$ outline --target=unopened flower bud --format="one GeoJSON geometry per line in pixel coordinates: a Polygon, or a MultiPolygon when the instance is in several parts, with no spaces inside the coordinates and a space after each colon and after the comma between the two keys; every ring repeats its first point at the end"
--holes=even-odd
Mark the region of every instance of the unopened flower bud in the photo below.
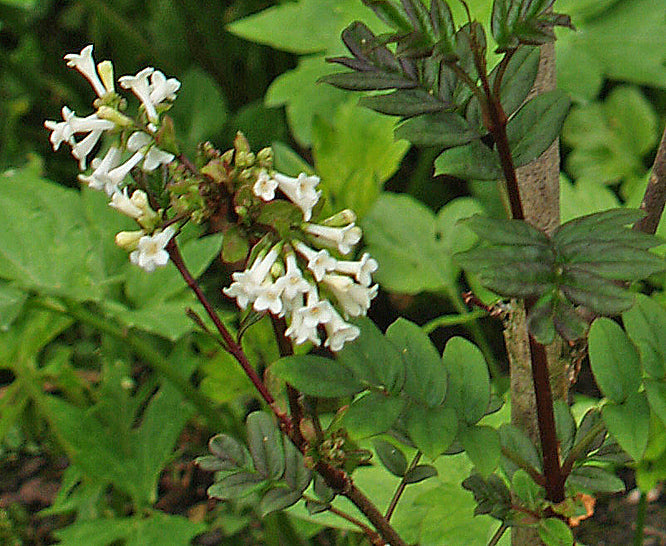
{"type": "Polygon", "coordinates": [[[115,244],[121,248],[127,251],[133,251],[137,249],[139,240],[145,235],[145,231],[120,231],[115,237],[115,244]]]}
{"type": "Polygon", "coordinates": [[[113,66],[112,61],[106,60],[97,64],[97,70],[101,80],[108,94],[115,92],[114,79],[114,75],[113,66]]]}
{"type": "Polygon", "coordinates": [[[251,148],[248,141],[244,135],[239,131],[236,135],[234,142],[234,148],[237,154],[242,152],[246,152],[244,153],[250,152],[251,148]]]}
{"type": "Polygon", "coordinates": [[[343,227],[347,225],[355,222],[357,218],[355,213],[349,209],[345,209],[327,218],[320,223],[325,226],[334,227],[343,227]]]}
{"type": "Polygon", "coordinates": [[[130,127],[134,125],[134,121],[130,118],[121,113],[117,110],[111,107],[103,105],[98,108],[97,113],[98,118],[107,120],[113,122],[116,126],[121,127],[130,127]]]}
{"type": "Polygon", "coordinates": [[[268,170],[272,169],[274,156],[272,147],[266,147],[259,151],[256,158],[259,165],[261,167],[268,170]]]}

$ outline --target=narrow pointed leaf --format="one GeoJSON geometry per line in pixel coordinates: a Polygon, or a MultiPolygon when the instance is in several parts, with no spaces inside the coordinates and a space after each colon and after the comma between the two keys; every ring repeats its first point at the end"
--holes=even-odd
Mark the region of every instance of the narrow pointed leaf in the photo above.
{"type": "Polygon", "coordinates": [[[384,114],[405,117],[411,117],[423,114],[436,112],[445,110],[453,106],[437,99],[423,89],[399,89],[391,93],[362,97],[359,101],[360,105],[384,114]]]}
{"type": "MultiPolygon", "coordinates": [[[[579,241],[589,237],[596,237],[601,234],[618,231],[622,227],[630,226],[645,216],[644,212],[638,209],[617,208],[576,218],[562,225],[553,232],[553,239],[559,247],[561,247],[575,241],[579,241]]],[[[654,238],[648,235],[650,239],[654,240],[654,238]]]]}
{"type": "Polygon", "coordinates": [[[283,474],[285,467],[285,459],[280,432],[270,416],[261,411],[257,411],[250,414],[247,419],[247,424],[248,442],[251,454],[256,470],[265,478],[275,480],[279,479],[283,474]]]}
{"type": "Polygon", "coordinates": [[[218,466],[221,465],[217,470],[231,470],[245,467],[249,461],[248,455],[246,449],[235,439],[225,434],[219,434],[210,439],[209,444],[209,449],[218,460],[218,466]]]}
{"type": "Polygon", "coordinates": [[[573,445],[576,433],[576,424],[568,404],[563,400],[556,400],[554,403],[554,411],[557,437],[559,442],[561,457],[564,458],[567,456],[573,445]]]}
{"type": "Polygon", "coordinates": [[[393,444],[387,441],[379,439],[373,441],[376,454],[385,468],[392,474],[398,477],[403,477],[407,469],[408,464],[404,453],[397,447],[393,444]]]}
{"type": "Polygon", "coordinates": [[[593,495],[601,493],[613,493],[620,492],[625,490],[624,482],[612,472],[597,466],[583,466],[574,469],[568,477],[565,484],[569,487],[572,487],[581,492],[593,495]]]}
{"type": "Polygon", "coordinates": [[[483,239],[496,244],[520,246],[527,245],[532,245],[546,247],[550,245],[550,241],[544,233],[527,223],[519,220],[495,219],[477,214],[467,219],[461,220],[467,227],[475,232],[483,239]]]}
{"type": "MultiPolygon", "coordinates": [[[[592,431],[601,421],[601,411],[597,408],[591,408],[584,416],[576,433],[574,443],[574,447],[578,446],[584,439],[587,441],[589,435],[592,431]]],[[[587,454],[600,448],[605,440],[606,434],[606,430],[604,428],[594,436],[593,440],[588,445],[580,457],[584,458],[587,454]]]]}
{"type": "Polygon", "coordinates": [[[449,147],[462,145],[481,137],[474,128],[460,115],[452,112],[440,112],[432,114],[425,114],[409,119],[396,128],[395,133],[396,139],[405,139],[417,146],[434,146],[449,147]]]}
{"type": "Polygon", "coordinates": [[[427,479],[438,475],[438,470],[434,466],[428,465],[417,465],[406,473],[404,476],[405,483],[409,484],[413,484],[418,483],[427,479]]]}
{"type": "Polygon", "coordinates": [[[601,277],[584,271],[567,268],[561,280],[561,290],[571,302],[577,305],[582,305],[601,315],[617,315],[633,306],[634,297],[632,293],[601,277]]]}
{"type": "Polygon", "coordinates": [[[416,82],[407,79],[403,76],[376,72],[340,72],[327,75],[322,77],[318,81],[330,84],[339,88],[352,91],[365,91],[413,88],[417,86],[416,82]]]}
{"type": "Polygon", "coordinates": [[[409,32],[412,28],[410,21],[401,5],[397,2],[389,0],[362,0],[363,4],[371,8],[380,19],[397,30],[404,32],[409,32]]]}
{"type": "MultiPolygon", "coordinates": [[[[518,49],[514,54],[508,63],[500,86],[500,102],[506,114],[510,116],[523,104],[531,89],[537,74],[539,65],[540,55],[538,48],[525,46],[518,49]]],[[[494,81],[493,73],[497,75],[495,69],[489,78],[494,81]]]]}

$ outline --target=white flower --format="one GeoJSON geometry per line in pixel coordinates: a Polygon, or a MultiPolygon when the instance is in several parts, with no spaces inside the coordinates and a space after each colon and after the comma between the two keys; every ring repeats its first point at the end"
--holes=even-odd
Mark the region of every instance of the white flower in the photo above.
{"type": "Polygon", "coordinates": [[[312,209],[319,199],[322,191],[316,191],[315,188],[320,180],[318,176],[308,176],[304,173],[299,174],[298,178],[292,178],[280,173],[275,173],[274,178],[278,185],[280,190],[295,204],[301,209],[304,215],[304,221],[310,220],[312,213],[312,209]]]}
{"type": "Polygon", "coordinates": [[[91,175],[79,175],[78,179],[82,182],[86,183],[91,189],[99,190],[103,190],[110,196],[117,191],[118,188],[108,176],[109,171],[118,166],[120,162],[121,153],[119,149],[115,147],[110,147],[102,160],[95,158],[92,162],[93,171],[91,175]]]}
{"type": "Polygon", "coordinates": [[[337,262],[335,258],[331,257],[327,250],[322,249],[318,251],[312,249],[300,241],[293,243],[296,250],[308,260],[308,269],[313,273],[314,277],[317,282],[321,281],[324,275],[328,272],[335,270],[337,262]]]}
{"type": "Polygon", "coordinates": [[[317,327],[308,327],[304,325],[302,311],[306,308],[304,307],[297,308],[292,314],[290,325],[285,332],[286,336],[292,339],[295,344],[301,344],[309,340],[318,346],[321,344],[318,334],[317,327]]]}
{"type": "Polygon", "coordinates": [[[237,300],[237,303],[241,309],[245,309],[249,303],[254,302],[258,295],[270,271],[278,256],[277,248],[273,247],[265,256],[258,256],[250,268],[242,272],[236,272],[232,274],[233,283],[228,287],[223,289],[224,294],[237,300]]]}
{"type": "Polygon", "coordinates": [[[138,220],[145,212],[133,202],[134,196],[139,193],[145,193],[138,190],[133,193],[131,200],[127,194],[127,188],[124,188],[122,192],[118,190],[113,193],[109,206],[117,210],[128,217],[138,220]]]}
{"type": "Polygon", "coordinates": [[[62,114],[63,114],[63,118],[70,126],[74,134],[95,131],[106,131],[114,128],[115,124],[109,120],[99,118],[96,113],[90,115],[85,117],[79,117],[72,111],[65,107],[63,107],[62,114]]]}
{"type": "Polygon", "coordinates": [[[127,148],[131,151],[136,151],[141,150],[145,155],[142,169],[147,172],[151,172],[160,165],[170,163],[175,157],[173,154],[166,152],[153,145],[153,140],[148,134],[138,131],[129,136],[127,143],[127,148]]]}
{"type": "MultiPolygon", "coordinates": [[[[45,127],[52,132],[49,138],[54,151],[58,150],[63,141],[72,145],[75,144],[73,136],[73,131],[68,121],[58,122],[51,120],[47,120],[43,123],[45,127]]],[[[65,108],[67,107],[63,107],[63,117],[65,108]]]]}
{"type": "Polygon", "coordinates": [[[253,192],[255,196],[259,197],[265,201],[270,201],[274,199],[275,195],[275,190],[277,189],[278,185],[277,181],[271,177],[264,169],[259,174],[255,183],[253,186],[253,192]]]}
{"type": "Polygon", "coordinates": [[[346,318],[350,316],[357,316],[364,315],[370,307],[370,302],[377,294],[378,286],[365,287],[355,283],[350,277],[338,275],[327,274],[323,279],[323,283],[332,293],[340,305],[346,318]]]}
{"type": "Polygon", "coordinates": [[[92,176],[101,181],[106,192],[110,196],[114,194],[119,188],[124,179],[135,166],[142,160],[143,156],[142,152],[137,152],[123,164],[111,169],[107,172],[101,172],[96,175],[97,169],[96,169],[92,176]]]}
{"type": "Polygon", "coordinates": [[[113,91],[113,89],[108,89],[104,86],[99,78],[92,55],[93,49],[93,45],[89,45],[84,47],[79,54],[68,54],[63,57],[67,60],[67,66],[72,67],[79,71],[91,84],[96,93],[99,97],[103,97],[108,91],[113,91]]]}
{"type": "Polygon", "coordinates": [[[309,340],[318,346],[322,343],[319,338],[317,328],[319,324],[325,324],[331,320],[332,316],[332,309],[329,302],[319,299],[315,287],[311,285],[311,289],[308,293],[307,301],[307,305],[296,308],[292,314],[290,327],[285,331],[285,335],[291,338],[295,344],[301,344],[309,340]]]}
{"type": "Polygon", "coordinates": [[[360,330],[358,327],[345,322],[342,318],[329,303],[331,310],[331,320],[325,323],[327,338],[324,344],[325,347],[329,347],[331,351],[336,352],[341,350],[347,341],[352,341],[360,335],[360,330]]]}
{"type": "Polygon", "coordinates": [[[343,227],[332,227],[315,224],[305,223],[304,230],[309,234],[314,236],[315,240],[325,246],[336,247],[341,254],[348,254],[354,246],[360,241],[362,234],[362,230],[353,223],[343,227]]]}
{"type": "Polygon", "coordinates": [[[50,120],[44,121],[44,126],[51,131],[50,140],[54,150],[58,149],[62,142],[68,142],[72,147],[72,153],[79,160],[81,170],[85,169],[85,163],[87,156],[96,144],[103,132],[114,128],[115,124],[111,121],[102,119],[93,114],[84,118],[76,116],[74,112],[65,106],[62,109],[63,122],[57,122],[50,120]],[[83,140],[77,143],[74,138],[74,133],[85,133],[89,133],[83,140]]]}
{"type": "Polygon", "coordinates": [[[123,88],[131,90],[142,103],[149,121],[156,123],[159,119],[153,103],[150,98],[150,88],[148,78],[155,70],[151,67],[146,67],[134,76],[123,76],[118,79],[123,88]]]}
{"type": "Polygon", "coordinates": [[[142,236],[139,240],[136,250],[130,254],[130,261],[148,272],[152,272],[158,267],[163,267],[168,263],[169,255],[165,248],[171,238],[175,235],[176,229],[171,225],[161,231],[155,233],[151,236],[142,236]]]}
{"type": "Polygon", "coordinates": [[[378,264],[376,260],[371,257],[368,253],[364,253],[359,261],[337,261],[335,271],[348,274],[353,275],[360,284],[364,286],[370,286],[372,281],[371,276],[378,268],[378,264]]]}
{"type": "Polygon", "coordinates": [[[277,315],[281,314],[283,309],[283,303],[281,297],[283,291],[283,287],[274,282],[269,282],[261,286],[257,291],[255,300],[253,304],[254,309],[259,312],[269,310],[272,314],[277,315]]]}
{"type": "Polygon", "coordinates": [[[294,300],[299,293],[304,293],[310,290],[310,284],[303,278],[302,273],[298,267],[295,255],[293,253],[289,253],[286,258],[286,271],[284,275],[275,280],[275,284],[280,286],[283,290],[284,298],[288,301],[294,300]]]}
{"type": "Polygon", "coordinates": [[[103,132],[102,130],[93,130],[82,140],[76,143],[72,148],[72,154],[79,162],[79,170],[85,170],[87,157],[99,140],[103,132]]]}
{"type": "Polygon", "coordinates": [[[149,87],[150,94],[149,95],[150,101],[153,105],[157,105],[166,100],[174,101],[176,97],[175,93],[177,92],[181,85],[181,83],[175,78],[171,78],[167,79],[161,71],[157,70],[151,74],[151,83],[149,87]]]}

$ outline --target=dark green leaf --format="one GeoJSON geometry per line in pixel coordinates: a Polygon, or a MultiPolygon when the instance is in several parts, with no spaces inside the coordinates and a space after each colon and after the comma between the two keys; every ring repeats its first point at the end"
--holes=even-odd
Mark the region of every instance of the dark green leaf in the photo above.
{"type": "MultiPolygon", "coordinates": [[[[502,448],[507,450],[521,461],[538,471],[542,471],[542,464],[541,457],[536,448],[529,438],[519,429],[515,425],[504,424],[499,429],[500,439],[502,448]]],[[[512,476],[519,467],[516,463],[510,460],[507,456],[502,456],[502,466],[508,476],[512,476]]]]}
{"type": "Polygon", "coordinates": [[[482,353],[473,343],[461,337],[453,337],[446,344],[442,358],[444,364],[449,374],[449,385],[445,402],[447,406],[454,408],[460,420],[470,425],[477,423],[485,414],[490,398],[490,382],[488,369],[482,353]]]}
{"type": "Polygon", "coordinates": [[[563,400],[556,400],[553,404],[557,436],[559,442],[561,457],[565,458],[573,445],[576,432],[576,424],[568,404],[563,400]]]}
{"type": "Polygon", "coordinates": [[[523,166],[536,159],[549,148],[552,143],[558,136],[570,106],[570,99],[561,91],[555,90],[538,95],[523,105],[507,125],[507,135],[515,167],[523,166]]]}
{"type": "Polygon", "coordinates": [[[547,518],[549,519],[540,520],[538,527],[539,538],[548,546],[572,546],[574,543],[574,539],[573,534],[567,523],[557,518],[547,518]]]}
{"type": "Polygon", "coordinates": [[[560,226],[553,232],[552,237],[558,248],[565,250],[566,245],[586,240],[606,240],[603,236],[608,236],[612,240],[617,240],[618,234],[627,237],[643,239],[647,241],[653,241],[651,245],[644,248],[657,245],[656,240],[653,236],[629,231],[623,232],[621,228],[631,225],[645,216],[644,212],[637,209],[617,208],[576,218],[560,226]]]}
{"type": "Polygon", "coordinates": [[[474,511],[474,515],[485,514],[489,514],[498,519],[505,520],[509,517],[512,505],[512,501],[511,494],[507,486],[501,478],[495,474],[491,474],[486,480],[480,475],[476,473],[465,479],[462,483],[463,488],[473,493],[475,500],[478,504],[474,511]]]}
{"type": "Polygon", "coordinates": [[[283,440],[285,459],[285,463],[284,480],[291,490],[296,492],[301,493],[308,487],[312,478],[312,471],[305,466],[303,456],[301,453],[288,438],[284,435],[283,440]]]}
{"type": "Polygon", "coordinates": [[[431,114],[425,114],[409,119],[396,128],[395,133],[396,139],[405,139],[417,146],[432,146],[451,147],[465,144],[481,137],[474,128],[460,115],[452,112],[439,112],[431,114]]]}
{"type": "MultiPolygon", "coordinates": [[[[575,437],[574,446],[578,446],[583,440],[589,440],[588,436],[592,431],[601,421],[601,414],[600,410],[596,408],[591,408],[584,416],[579,426],[575,437]]],[[[581,454],[581,458],[584,458],[587,454],[600,448],[602,445],[606,437],[606,431],[604,427],[602,430],[595,435],[586,448],[581,454]]]]}
{"type": "Polygon", "coordinates": [[[633,393],[628,396],[622,404],[608,403],[602,409],[602,417],[610,434],[614,437],[623,449],[636,461],[640,461],[647,446],[649,433],[650,409],[645,393],[633,393]]]}
{"type": "Polygon", "coordinates": [[[475,468],[482,476],[486,477],[496,469],[500,462],[501,455],[500,440],[498,432],[493,427],[476,425],[463,429],[459,434],[459,438],[462,443],[469,458],[474,464],[475,468]]]}
{"type": "Polygon", "coordinates": [[[432,407],[439,405],[444,399],[447,387],[447,372],[436,349],[428,337],[419,326],[405,319],[400,318],[389,327],[386,333],[386,337],[396,348],[402,356],[405,366],[405,377],[404,392],[415,400],[432,407]]]}
{"type": "Polygon", "coordinates": [[[208,488],[207,493],[209,497],[223,500],[236,499],[241,498],[259,490],[265,486],[265,478],[259,474],[247,472],[239,472],[233,474],[227,475],[208,488]]]}
{"type": "Polygon", "coordinates": [[[593,322],[589,335],[589,355],[591,368],[597,383],[604,395],[614,402],[620,403],[638,391],[641,383],[641,373],[639,356],[634,346],[620,326],[609,318],[598,318],[593,322]]]}
{"type": "Polygon", "coordinates": [[[270,416],[261,411],[257,411],[250,414],[247,419],[247,428],[249,449],[256,469],[265,479],[277,480],[283,475],[285,468],[285,457],[280,432],[270,416]]]}
{"type": "Polygon", "coordinates": [[[452,14],[448,4],[445,0],[431,0],[430,15],[434,36],[436,41],[435,48],[435,53],[444,56],[445,59],[455,59],[455,36],[456,30],[452,14]]]}
{"type": "Polygon", "coordinates": [[[562,257],[567,266],[609,279],[616,280],[637,280],[646,278],[653,274],[666,269],[666,261],[661,257],[647,252],[643,249],[629,246],[623,246],[616,241],[605,243],[593,241],[582,241],[577,245],[572,244],[563,249],[562,257]]]}
{"type": "Polygon", "coordinates": [[[222,259],[228,263],[233,263],[241,261],[247,257],[249,250],[249,243],[245,235],[239,226],[234,225],[225,231],[222,243],[222,259]]]}
{"type": "Polygon", "coordinates": [[[327,486],[323,478],[319,474],[315,474],[313,482],[313,489],[318,498],[327,503],[331,502],[334,498],[335,494],[333,490],[327,486]]]}
{"type": "Polygon", "coordinates": [[[629,336],[638,349],[643,367],[650,376],[662,380],[666,375],[666,310],[654,300],[640,293],[636,298],[636,304],[622,315],[624,325],[629,336]]]}
{"type": "Polygon", "coordinates": [[[453,147],[442,152],[435,160],[435,175],[444,174],[465,179],[484,180],[499,180],[502,176],[502,170],[496,153],[479,140],[474,140],[466,145],[453,147]]]}
{"type": "MultiPolygon", "coordinates": [[[[525,46],[518,49],[512,56],[507,65],[500,87],[500,101],[506,114],[510,116],[522,105],[533,85],[538,69],[540,57],[539,48],[525,46]]],[[[497,76],[496,69],[491,74],[491,81],[495,81],[493,75],[497,76]]]]}
{"type": "Polygon", "coordinates": [[[662,380],[658,381],[653,379],[647,378],[644,381],[647,398],[651,409],[662,422],[666,424],[666,383],[662,380]]]}
{"type": "Polygon", "coordinates": [[[513,474],[511,486],[511,491],[523,502],[525,507],[532,510],[538,510],[543,501],[544,491],[542,487],[535,483],[531,477],[526,471],[519,469],[513,474]]]}
{"type": "Polygon", "coordinates": [[[218,462],[216,470],[232,470],[245,467],[249,461],[247,450],[237,441],[233,438],[225,434],[220,434],[211,438],[209,442],[209,449],[218,462]]]}
{"type": "Polygon", "coordinates": [[[380,19],[397,30],[404,32],[408,32],[412,30],[411,23],[400,3],[389,0],[362,0],[363,4],[371,8],[380,19]]]}
{"type": "Polygon", "coordinates": [[[438,475],[438,471],[434,466],[428,465],[417,465],[406,473],[404,477],[405,484],[413,484],[418,483],[427,479],[438,475]]]}
{"type": "Polygon", "coordinates": [[[419,450],[432,459],[434,459],[444,452],[452,443],[456,435],[458,427],[458,419],[456,413],[453,409],[441,407],[435,408],[428,408],[413,404],[408,410],[407,417],[407,431],[410,438],[419,450]]]}
{"type": "Polygon", "coordinates": [[[390,396],[376,392],[371,392],[358,398],[349,406],[342,419],[343,426],[348,430],[353,438],[364,438],[385,432],[390,429],[402,411],[405,403],[404,399],[390,396]]]}
{"type": "Polygon", "coordinates": [[[392,474],[398,477],[403,477],[407,469],[407,461],[403,452],[393,444],[387,441],[379,439],[374,439],[373,444],[377,455],[384,467],[392,474]]]}
{"type": "Polygon", "coordinates": [[[634,301],[634,295],[628,291],[618,286],[612,281],[606,280],[602,277],[569,267],[561,279],[561,290],[570,301],[577,305],[583,305],[601,315],[616,315],[626,310],[632,306],[634,301]]]}
{"type": "Polygon", "coordinates": [[[339,88],[352,91],[367,91],[397,89],[407,89],[416,87],[417,83],[399,75],[385,74],[373,72],[341,72],[324,76],[318,81],[330,84],[339,88]]]}
{"type": "Polygon", "coordinates": [[[548,237],[541,231],[524,221],[491,218],[477,214],[473,215],[475,216],[459,221],[476,233],[483,239],[493,243],[504,245],[522,246],[527,245],[547,248],[550,244],[548,237]]]}
{"type": "Polygon", "coordinates": [[[391,93],[375,95],[363,97],[358,101],[360,105],[374,110],[383,114],[406,117],[411,117],[427,113],[431,113],[445,110],[449,105],[438,100],[423,89],[399,89],[391,93]]]}
{"type": "Polygon", "coordinates": [[[273,512],[285,509],[293,505],[300,500],[302,496],[301,492],[285,488],[277,488],[267,491],[266,493],[262,498],[259,504],[259,513],[262,518],[273,512]]]}
{"type": "Polygon", "coordinates": [[[566,481],[566,485],[573,488],[577,491],[593,495],[601,493],[613,493],[620,492],[625,490],[625,486],[623,481],[613,473],[603,468],[595,466],[582,466],[573,469],[566,481]]]}
{"type": "Polygon", "coordinates": [[[338,397],[354,395],[365,389],[364,384],[355,377],[345,365],[338,361],[311,355],[297,355],[282,358],[269,367],[272,373],[305,394],[318,397],[338,397]]]}

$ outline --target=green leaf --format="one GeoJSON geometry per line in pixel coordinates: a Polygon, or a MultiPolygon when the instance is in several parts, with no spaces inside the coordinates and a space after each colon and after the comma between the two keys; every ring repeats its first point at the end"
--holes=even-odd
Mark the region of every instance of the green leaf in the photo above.
{"type": "MultiPolygon", "coordinates": [[[[582,440],[586,438],[591,431],[601,420],[601,414],[599,408],[591,408],[584,416],[577,430],[574,442],[574,446],[578,446],[582,440]]],[[[581,455],[582,459],[589,453],[601,447],[606,437],[606,430],[602,429],[594,438],[581,455]]]]}
{"type": "Polygon", "coordinates": [[[256,469],[263,478],[277,480],[283,475],[285,468],[285,457],[280,432],[270,416],[260,411],[255,411],[247,417],[247,430],[250,453],[256,469]]]}
{"type": "Polygon", "coordinates": [[[538,531],[540,539],[548,546],[572,546],[574,543],[574,539],[572,531],[566,523],[560,519],[556,518],[550,518],[543,520],[539,520],[538,531]]]}
{"type": "MultiPolygon", "coordinates": [[[[500,437],[501,446],[517,457],[526,464],[538,471],[542,471],[542,462],[541,457],[531,440],[519,429],[515,425],[504,424],[498,430],[500,437]]],[[[507,457],[503,455],[502,460],[502,466],[506,474],[511,477],[519,467],[518,465],[507,457]]]]}
{"type": "Polygon", "coordinates": [[[561,90],[555,90],[538,95],[523,105],[507,125],[507,134],[514,164],[517,167],[523,166],[538,158],[541,154],[547,150],[559,134],[570,107],[570,100],[561,90]]]}
{"type": "Polygon", "coordinates": [[[368,246],[368,251],[380,264],[375,278],[384,288],[396,292],[414,294],[423,291],[437,291],[447,288],[453,290],[461,269],[452,260],[453,253],[471,248],[477,237],[465,226],[457,225],[457,221],[480,211],[480,206],[476,200],[469,198],[458,198],[443,206],[436,218],[429,209],[409,196],[384,193],[379,198],[363,222],[364,233],[368,246]]]}
{"type": "Polygon", "coordinates": [[[266,485],[266,477],[258,473],[250,472],[238,472],[223,477],[208,488],[207,493],[209,497],[224,500],[238,499],[260,490],[266,485]]]}
{"type": "Polygon", "coordinates": [[[407,412],[407,429],[409,436],[419,450],[432,459],[436,458],[449,448],[455,437],[458,429],[458,419],[456,413],[453,409],[444,407],[428,408],[417,405],[411,405],[407,412]]]}
{"type": "Polygon", "coordinates": [[[210,439],[208,446],[216,461],[215,468],[205,468],[206,465],[201,463],[198,458],[197,464],[206,470],[233,470],[246,467],[249,463],[249,459],[247,451],[237,440],[225,434],[218,434],[210,439]]]}
{"type": "Polygon", "coordinates": [[[462,482],[463,488],[473,493],[474,500],[478,503],[474,511],[475,516],[482,514],[489,514],[496,518],[505,521],[509,516],[512,505],[511,494],[504,481],[497,474],[492,474],[486,479],[477,473],[472,474],[462,482]]]}
{"type": "Polygon", "coordinates": [[[16,288],[9,283],[0,281],[0,331],[7,331],[17,317],[21,312],[28,297],[26,293],[16,288]]]}
{"type": "Polygon", "coordinates": [[[308,486],[312,479],[312,470],[306,467],[302,454],[286,436],[283,436],[283,442],[285,457],[285,463],[284,482],[288,485],[290,489],[301,494],[308,486]]]}
{"type": "Polygon", "coordinates": [[[401,413],[405,404],[405,399],[393,397],[377,392],[370,392],[354,400],[349,406],[342,419],[342,424],[349,432],[353,439],[364,438],[383,433],[390,429],[401,413]],[[372,419],[367,418],[372,415],[372,419]]]}
{"type": "Polygon", "coordinates": [[[407,143],[393,141],[394,121],[381,115],[356,106],[353,101],[348,101],[343,104],[330,116],[315,116],[312,132],[313,138],[313,153],[317,174],[322,178],[330,213],[345,208],[352,208],[360,218],[364,216],[377,198],[383,185],[397,170],[401,161],[408,149],[407,143]]]}
{"type": "Polygon", "coordinates": [[[387,329],[386,336],[400,352],[405,365],[405,377],[404,392],[414,400],[432,407],[441,404],[446,394],[447,384],[447,372],[436,349],[428,337],[419,326],[401,317],[387,329]]]}
{"type": "Polygon", "coordinates": [[[392,474],[398,477],[404,477],[408,464],[405,455],[400,449],[393,444],[387,441],[379,439],[374,439],[373,444],[375,451],[383,466],[392,474]]]}
{"type": "Polygon", "coordinates": [[[566,481],[566,486],[571,487],[578,491],[589,494],[594,495],[601,493],[617,493],[625,490],[625,486],[623,481],[613,473],[601,467],[587,465],[579,467],[573,469],[566,481]]]}
{"type": "Polygon", "coordinates": [[[406,472],[404,476],[404,480],[406,484],[413,484],[418,483],[425,480],[438,475],[438,471],[434,466],[428,465],[417,465],[407,472],[406,472]]]}
{"type": "Polygon", "coordinates": [[[431,113],[441,111],[447,109],[447,104],[440,101],[423,89],[398,89],[390,93],[384,94],[379,94],[363,97],[359,101],[359,105],[369,108],[383,114],[395,116],[407,117],[411,117],[427,113],[431,113]]]}
{"type": "Polygon", "coordinates": [[[640,359],[636,349],[620,326],[612,320],[605,318],[598,318],[593,322],[589,335],[589,355],[591,368],[597,384],[606,397],[619,404],[638,391],[641,381],[640,359]]]}
{"type": "Polygon", "coordinates": [[[357,379],[344,364],[338,361],[311,355],[299,355],[282,358],[270,366],[271,373],[280,378],[305,394],[318,397],[338,397],[354,395],[365,389],[365,385],[357,379]]]}
{"type": "MultiPolygon", "coordinates": [[[[540,57],[539,48],[533,47],[525,46],[517,49],[509,61],[505,70],[504,76],[500,85],[500,102],[506,114],[510,116],[523,104],[529,93],[533,85],[538,69],[540,57]]],[[[497,68],[491,72],[490,78],[494,83],[497,72],[497,68]]]]}
{"type": "Polygon", "coordinates": [[[561,457],[565,458],[573,445],[576,434],[576,424],[570,408],[566,401],[562,400],[555,400],[553,405],[557,435],[561,457]]]}
{"type": "Polygon", "coordinates": [[[666,310],[654,300],[640,293],[636,298],[636,303],[632,308],[624,313],[622,317],[627,333],[638,349],[643,367],[650,376],[661,380],[666,376],[666,310]]]}
{"type": "Polygon", "coordinates": [[[371,385],[384,387],[390,393],[396,393],[402,388],[405,378],[405,366],[399,353],[389,341],[384,337],[379,329],[368,318],[363,318],[354,322],[362,330],[360,335],[356,340],[345,344],[344,348],[337,354],[338,361],[351,371],[351,375],[358,381],[367,383],[371,385]]]}
{"type": "Polygon", "coordinates": [[[515,246],[526,245],[546,248],[549,244],[549,239],[545,234],[528,223],[520,220],[499,219],[489,218],[480,214],[476,214],[461,222],[482,238],[492,243],[515,246]]]}
{"type": "Polygon", "coordinates": [[[439,112],[430,114],[425,114],[408,119],[395,129],[395,139],[404,139],[417,146],[427,146],[450,147],[464,145],[482,136],[460,115],[452,112],[439,112]]]}
{"type": "Polygon", "coordinates": [[[228,263],[235,263],[246,259],[250,250],[248,238],[240,227],[234,225],[225,231],[223,236],[221,258],[228,263]]]}
{"type": "Polygon", "coordinates": [[[490,382],[488,369],[482,353],[474,344],[461,337],[453,337],[447,343],[442,356],[442,360],[449,374],[449,385],[445,402],[447,406],[454,408],[460,420],[470,425],[475,424],[484,416],[490,400],[490,382]]]}
{"type": "Polygon", "coordinates": [[[294,491],[286,488],[278,488],[267,491],[266,493],[262,498],[258,505],[260,516],[263,518],[273,512],[283,510],[293,505],[301,499],[302,493],[298,491],[294,491]]]}
{"type": "Polygon", "coordinates": [[[518,469],[513,475],[512,479],[511,488],[512,493],[516,495],[524,504],[526,508],[534,510],[539,508],[543,502],[544,492],[543,488],[535,483],[528,473],[522,469],[518,469]]]}
{"type": "Polygon", "coordinates": [[[444,151],[435,159],[435,175],[448,175],[465,179],[484,180],[499,180],[502,176],[502,170],[496,153],[479,140],[474,140],[468,144],[451,148],[444,151]]]}
{"type": "Polygon", "coordinates": [[[465,451],[474,464],[476,470],[485,478],[496,469],[500,462],[501,455],[500,440],[498,432],[493,428],[485,425],[481,426],[474,425],[460,431],[459,438],[465,449],[465,451]]]}
{"type": "Polygon", "coordinates": [[[651,409],[662,422],[666,424],[666,384],[663,380],[659,381],[650,378],[646,378],[644,381],[647,398],[651,409]]]}
{"type": "Polygon", "coordinates": [[[645,393],[632,393],[621,404],[609,403],[602,408],[602,417],[609,432],[626,452],[636,461],[640,461],[647,446],[650,420],[650,408],[645,393]]]}

